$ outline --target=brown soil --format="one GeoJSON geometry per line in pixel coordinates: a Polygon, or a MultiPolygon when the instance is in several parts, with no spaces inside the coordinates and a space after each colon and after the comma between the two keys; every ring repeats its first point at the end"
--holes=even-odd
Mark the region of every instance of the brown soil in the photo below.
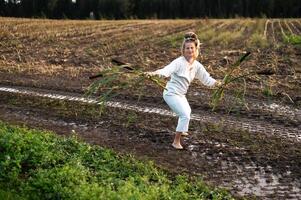
{"type": "MultiPolygon", "coordinates": [[[[61,134],[69,134],[74,129],[83,139],[91,143],[111,148],[121,153],[130,153],[142,159],[152,159],[158,165],[174,173],[186,172],[191,175],[201,174],[207,182],[230,189],[231,193],[240,196],[255,196],[264,199],[300,198],[300,180],[301,142],[296,139],[300,136],[301,76],[301,66],[300,47],[283,43],[280,27],[275,19],[268,25],[267,35],[269,46],[265,48],[252,47],[244,49],[244,42],[236,41],[227,46],[219,45],[209,45],[204,41],[199,59],[214,78],[222,78],[227,70],[244,51],[251,51],[251,57],[241,65],[241,72],[255,71],[257,76],[247,77],[247,92],[245,100],[251,109],[247,109],[233,98],[235,91],[242,85],[233,85],[227,90],[226,97],[216,111],[212,112],[209,102],[212,91],[196,81],[191,86],[187,96],[191,105],[193,113],[199,117],[192,120],[190,128],[190,136],[183,140],[185,151],[176,151],[171,146],[176,118],[159,114],[129,111],[125,109],[108,108],[107,112],[99,117],[98,106],[67,101],[63,101],[5,92],[0,92],[0,119],[15,124],[24,124],[34,127],[49,129],[61,134]],[[280,106],[275,110],[264,109],[255,105],[280,106]],[[270,24],[274,22],[274,34],[270,24]]],[[[195,20],[184,20],[112,21],[97,22],[91,21],[11,20],[0,18],[1,23],[0,46],[0,86],[13,86],[23,89],[37,90],[41,89],[50,93],[70,94],[76,96],[82,96],[92,81],[87,78],[105,67],[112,66],[111,58],[117,58],[130,63],[137,64],[140,69],[147,71],[156,69],[167,64],[173,59],[179,56],[179,50],[168,42],[170,38],[180,36],[187,31],[196,31],[208,24],[221,25],[225,21],[195,20]]],[[[162,91],[150,83],[147,83],[147,90],[137,102],[138,94],[132,91],[122,91],[114,100],[142,106],[168,109],[162,99],[162,91]]],[[[240,40],[247,41],[252,34],[253,29],[248,28],[240,40]]],[[[236,20],[221,29],[233,30],[237,27],[236,20]]]]}
{"type": "MultiPolygon", "coordinates": [[[[292,118],[290,123],[285,123],[284,117],[278,116],[278,120],[263,111],[254,111],[253,115],[246,116],[236,113],[230,115],[224,114],[222,110],[214,114],[205,106],[200,108],[192,102],[194,113],[201,113],[205,117],[200,120],[192,119],[189,137],[184,138],[183,142],[185,149],[181,151],[177,151],[170,146],[173,136],[173,131],[176,121],[175,117],[129,111],[125,109],[107,108],[106,112],[99,116],[98,106],[66,101],[37,97],[30,95],[21,95],[2,92],[0,119],[15,124],[25,124],[29,126],[51,130],[61,134],[70,134],[73,130],[87,142],[111,148],[121,153],[130,153],[141,159],[149,159],[154,160],[156,164],[173,173],[187,173],[191,175],[201,175],[208,183],[229,189],[233,195],[256,196],[260,198],[280,198],[299,197],[298,189],[301,176],[299,168],[301,159],[300,144],[293,135],[282,135],[282,133],[289,132],[300,124],[301,119],[299,114],[296,122],[292,118]],[[240,125],[244,120],[259,130],[247,131],[240,125]],[[279,127],[275,134],[268,134],[270,129],[274,129],[279,127]],[[260,182],[270,182],[271,184],[265,185],[260,182]],[[260,123],[265,125],[263,129],[259,127],[260,123]],[[234,124],[228,123],[232,120],[234,124]]],[[[138,104],[132,100],[123,101],[132,104],[151,108],[156,107],[167,108],[158,98],[150,101],[142,101],[138,104]]],[[[73,96],[81,96],[74,93],[66,93],[73,96]]],[[[55,91],[46,91],[51,94],[55,94],[55,91]]],[[[300,138],[300,132],[296,131],[300,138]]],[[[41,91],[36,89],[32,91],[41,91]]],[[[61,95],[65,93],[60,91],[61,95]]]]}

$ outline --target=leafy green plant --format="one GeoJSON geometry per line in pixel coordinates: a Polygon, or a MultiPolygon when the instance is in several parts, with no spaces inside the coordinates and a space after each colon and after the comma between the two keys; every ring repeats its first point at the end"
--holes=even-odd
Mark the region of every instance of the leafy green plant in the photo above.
{"type": "MultiPolygon", "coordinates": [[[[25,198],[21,197],[17,194],[12,191],[8,191],[1,189],[0,190],[0,199],[7,200],[25,200],[25,198]]],[[[1,188],[1,184],[0,186],[1,188]]]]}
{"type": "Polygon", "coordinates": [[[284,36],[285,43],[286,42],[290,44],[296,45],[300,45],[301,43],[301,35],[288,35],[284,36]]]}
{"type": "Polygon", "coordinates": [[[0,190],[0,197],[19,199],[112,199],[214,199],[221,200],[234,199],[226,191],[209,187],[198,177],[188,177],[184,175],[172,176],[154,166],[152,162],[143,162],[135,160],[132,155],[118,155],[110,150],[95,146],[91,146],[79,140],[76,136],[68,137],[59,137],[52,133],[12,126],[5,124],[0,121],[0,186],[6,190],[0,190]]]}
{"type": "Polygon", "coordinates": [[[286,33],[283,28],[281,24],[280,20],[278,20],[279,25],[281,30],[283,39],[285,42],[290,44],[297,45],[301,44],[301,35],[295,35],[291,32],[292,33],[286,33]]]}

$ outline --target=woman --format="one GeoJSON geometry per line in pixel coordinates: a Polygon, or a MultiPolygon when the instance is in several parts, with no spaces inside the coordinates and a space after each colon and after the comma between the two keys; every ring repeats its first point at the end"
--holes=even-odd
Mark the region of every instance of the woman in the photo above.
{"type": "Polygon", "coordinates": [[[200,43],[198,39],[196,34],[192,32],[189,32],[185,34],[181,50],[182,55],[163,68],[152,72],[147,72],[146,74],[151,76],[156,75],[168,77],[171,77],[166,86],[166,90],[164,90],[163,95],[164,100],[168,105],[177,115],[179,117],[174,140],[172,146],[177,149],[183,149],[181,142],[181,136],[184,135],[184,136],[189,134],[187,133],[190,119],[191,109],[185,95],[186,95],[188,88],[190,84],[195,77],[201,81],[204,85],[212,87],[221,85],[221,81],[218,81],[212,78],[200,62],[196,61],[197,56],[199,55],[199,51],[200,43]]]}

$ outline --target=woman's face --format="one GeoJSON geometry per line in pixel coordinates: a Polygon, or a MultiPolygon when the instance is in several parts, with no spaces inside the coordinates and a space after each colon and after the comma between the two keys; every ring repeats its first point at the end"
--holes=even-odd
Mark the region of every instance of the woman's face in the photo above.
{"type": "Polygon", "coordinates": [[[184,46],[184,57],[189,58],[193,58],[195,55],[196,51],[196,47],[194,42],[186,42],[184,46]]]}

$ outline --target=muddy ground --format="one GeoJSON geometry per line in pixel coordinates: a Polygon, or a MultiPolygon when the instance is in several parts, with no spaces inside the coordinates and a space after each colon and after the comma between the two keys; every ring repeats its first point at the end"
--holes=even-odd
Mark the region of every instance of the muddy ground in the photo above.
{"type": "MultiPolygon", "coordinates": [[[[54,131],[60,134],[71,134],[73,130],[86,141],[113,149],[121,153],[132,154],[141,159],[153,160],[159,166],[172,173],[184,173],[203,176],[205,181],[211,184],[229,189],[232,195],[248,197],[283,199],[300,199],[300,188],[301,134],[296,124],[300,124],[300,114],[289,123],[284,126],[280,114],[277,120],[272,122],[270,117],[272,111],[261,109],[258,114],[261,118],[255,116],[246,116],[237,113],[233,114],[213,113],[205,108],[194,108],[189,137],[183,137],[184,151],[176,151],[170,145],[173,138],[173,128],[176,123],[176,118],[166,112],[168,108],[161,102],[151,103],[152,102],[134,103],[148,111],[138,111],[127,109],[126,105],[122,108],[106,107],[107,112],[100,115],[99,105],[89,104],[82,102],[76,102],[65,99],[61,100],[48,97],[37,96],[33,93],[29,94],[21,94],[1,91],[0,119],[15,124],[25,124],[30,126],[54,131]],[[149,113],[155,109],[162,109],[155,113],[149,113]],[[269,129],[277,130],[272,133],[269,129]]],[[[57,94],[81,97],[79,93],[68,93],[17,87],[21,91],[33,91],[53,95],[57,94]]],[[[132,101],[122,101],[128,105],[134,105],[132,101]]]]}
{"type": "MultiPolygon", "coordinates": [[[[301,46],[284,43],[279,26],[284,25],[283,21],[271,20],[267,25],[267,47],[250,46],[248,42],[256,30],[256,20],[198,20],[160,21],[153,20],[145,21],[106,21],[102,22],[84,21],[18,20],[1,18],[3,22],[1,27],[4,31],[0,33],[0,119],[15,124],[21,124],[54,131],[63,135],[69,135],[73,130],[86,141],[113,149],[121,153],[132,154],[141,159],[153,160],[157,165],[172,173],[184,173],[203,176],[205,181],[213,185],[226,188],[237,197],[254,197],[260,199],[301,199],[301,69],[301,46]],[[203,86],[197,81],[192,84],[187,96],[192,108],[192,120],[188,137],[183,138],[184,151],[175,151],[171,145],[177,120],[170,112],[162,98],[162,90],[150,82],[146,82],[146,89],[138,101],[138,92],[134,90],[122,91],[113,99],[113,103],[102,112],[99,106],[77,98],[82,98],[92,82],[88,77],[107,67],[112,66],[111,59],[116,58],[133,64],[145,71],[153,70],[165,65],[179,55],[179,41],[174,45],[171,41],[182,36],[185,31],[192,30],[200,34],[210,28],[214,30],[216,35],[223,32],[240,30],[240,26],[246,27],[241,38],[227,43],[220,41],[215,42],[203,41],[199,59],[214,78],[222,78],[232,64],[246,51],[251,51],[251,57],[241,65],[241,71],[256,71],[255,75],[246,78],[247,92],[243,104],[234,98],[235,92],[242,85],[233,85],[227,89],[225,98],[216,110],[212,111],[210,101],[212,90],[203,86]],[[64,97],[60,99],[57,95],[64,97]]],[[[292,19],[289,24],[293,24],[296,35],[301,29],[300,19],[292,19]]]]}

